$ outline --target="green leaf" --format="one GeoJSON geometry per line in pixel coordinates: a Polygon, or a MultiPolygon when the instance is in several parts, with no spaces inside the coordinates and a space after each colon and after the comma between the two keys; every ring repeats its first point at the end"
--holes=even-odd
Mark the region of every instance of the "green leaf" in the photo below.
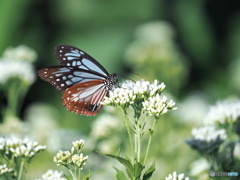
{"type": "Polygon", "coordinates": [[[81,179],[84,180],[90,180],[90,171],[88,171],[88,173],[81,179]]]}
{"type": "Polygon", "coordinates": [[[117,176],[116,174],[117,180],[127,180],[127,178],[125,174],[121,171],[118,169],[114,167],[113,167],[117,172],[117,176]]]}
{"type": "Polygon", "coordinates": [[[150,180],[150,179],[152,175],[155,170],[155,161],[148,169],[144,174],[143,179],[144,180],[150,180]]]}
{"type": "Polygon", "coordinates": [[[111,157],[117,160],[122,164],[123,164],[126,169],[126,171],[130,179],[133,179],[134,177],[134,168],[130,161],[122,157],[109,154],[102,153],[98,151],[95,152],[98,152],[100,154],[111,157]]]}
{"type": "Polygon", "coordinates": [[[136,178],[141,176],[142,171],[144,168],[145,167],[138,162],[137,161],[134,165],[134,177],[136,177],[136,178]]]}

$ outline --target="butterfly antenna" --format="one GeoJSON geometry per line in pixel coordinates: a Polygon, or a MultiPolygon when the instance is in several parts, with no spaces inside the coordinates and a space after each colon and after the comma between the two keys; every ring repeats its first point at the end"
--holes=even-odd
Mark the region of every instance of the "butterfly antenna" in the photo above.
{"type": "MultiPolygon", "coordinates": [[[[135,81],[134,80],[122,75],[118,74],[117,75],[129,80],[134,82],[135,84],[135,81]]],[[[140,75],[136,73],[135,73],[133,74],[140,75]]]]}

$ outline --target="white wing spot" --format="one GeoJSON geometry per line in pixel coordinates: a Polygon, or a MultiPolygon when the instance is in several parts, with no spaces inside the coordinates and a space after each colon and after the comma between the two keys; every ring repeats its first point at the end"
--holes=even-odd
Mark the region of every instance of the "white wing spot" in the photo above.
{"type": "Polygon", "coordinates": [[[67,85],[71,85],[72,83],[72,81],[67,81],[65,82],[67,85]]]}
{"type": "Polygon", "coordinates": [[[63,60],[66,60],[66,58],[63,58],[63,60]]]}
{"type": "Polygon", "coordinates": [[[64,85],[62,82],[61,86],[63,87],[64,85]]]}
{"type": "Polygon", "coordinates": [[[56,81],[60,81],[60,79],[56,79],[56,81]]]}
{"type": "Polygon", "coordinates": [[[50,76],[50,78],[53,78],[53,76],[50,76]]]}
{"type": "Polygon", "coordinates": [[[63,49],[64,49],[64,46],[60,47],[63,49]]]}
{"type": "Polygon", "coordinates": [[[68,75],[68,78],[72,78],[74,76],[72,75],[68,75]]]}
{"type": "Polygon", "coordinates": [[[77,64],[78,66],[82,64],[81,63],[80,61],[77,61],[77,64]]]}
{"type": "Polygon", "coordinates": [[[63,76],[62,79],[65,80],[68,78],[65,76],[63,76]]]}
{"type": "Polygon", "coordinates": [[[70,63],[67,63],[67,66],[70,66],[70,63]]]}
{"type": "Polygon", "coordinates": [[[85,54],[81,51],[79,52],[83,55],[85,54]]]}
{"type": "Polygon", "coordinates": [[[46,72],[45,70],[44,74],[48,73],[46,72]]]}
{"type": "Polygon", "coordinates": [[[60,53],[62,53],[62,50],[59,50],[60,53]]]}

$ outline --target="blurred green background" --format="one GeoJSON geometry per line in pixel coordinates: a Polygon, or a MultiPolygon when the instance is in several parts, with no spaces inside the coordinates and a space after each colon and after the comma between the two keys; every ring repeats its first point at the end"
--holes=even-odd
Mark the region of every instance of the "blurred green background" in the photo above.
{"type": "MultiPolygon", "coordinates": [[[[35,64],[36,73],[40,68],[59,64],[54,54],[54,47],[59,44],[67,44],[75,46],[85,51],[96,59],[111,73],[118,73],[129,77],[135,80],[144,79],[150,81],[157,79],[164,82],[167,86],[166,90],[176,103],[178,110],[164,117],[159,124],[159,131],[153,147],[154,157],[158,156],[160,160],[158,172],[163,177],[175,170],[187,172],[190,168],[189,164],[197,157],[183,141],[189,137],[191,128],[201,124],[209,106],[219,100],[231,97],[239,97],[240,85],[240,1],[206,0],[177,1],[171,0],[125,1],[95,0],[20,0],[0,0],[0,55],[8,47],[13,47],[23,44],[32,48],[38,53],[38,58],[35,64]],[[180,165],[185,161],[185,167],[180,165]],[[138,73],[138,76],[131,73],[138,73]]],[[[84,137],[89,138],[92,124],[99,115],[92,117],[79,116],[66,110],[61,103],[61,94],[49,84],[37,78],[27,94],[20,112],[20,118],[27,121],[42,113],[49,112],[49,114],[60,129],[66,129],[73,133],[78,132],[84,137]]],[[[1,107],[4,107],[5,102],[4,95],[0,93],[1,107]]],[[[42,163],[42,167],[38,170],[40,175],[46,166],[42,163]]],[[[71,144],[72,139],[70,137],[67,145],[71,144]]],[[[34,165],[39,164],[37,159],[34,165]]],[[[44,131],[39,125],[40,131],[44,131]]],[[[48,154],[50,161],[52,156],[48,154]]],[[[65,143],[64,139],[61,143],[65,143]]]]}

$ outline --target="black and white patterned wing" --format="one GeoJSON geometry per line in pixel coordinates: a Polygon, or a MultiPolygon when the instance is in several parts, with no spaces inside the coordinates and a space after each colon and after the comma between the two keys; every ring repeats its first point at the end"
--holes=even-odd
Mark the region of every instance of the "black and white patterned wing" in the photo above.
{"type": "Polygon", "coordinates": [[[56,56],[63,67],[64,66],[71,67],[75,67],[81,69],[97,74],[100,76],[106,77],[109,75],[108,73],[103,66],[92,57],[83,51],[73,46],[67,45],[59,45],[55,47],[55,52],[56,56]]]}
{"type": "Polygon", "coordinates": [[[54,86],[57,89],[62,92],[74,85],[85,82],[89,81],[98,80],[105,80],[105,77],[99,76],[99,75],[86,70],[82,70],[78,68],[70,67],[58,66],[55,66],[51,67],[43,68],[38,71],[38,76],[39,74],[40,78],[48,82],[54,86]]]}

